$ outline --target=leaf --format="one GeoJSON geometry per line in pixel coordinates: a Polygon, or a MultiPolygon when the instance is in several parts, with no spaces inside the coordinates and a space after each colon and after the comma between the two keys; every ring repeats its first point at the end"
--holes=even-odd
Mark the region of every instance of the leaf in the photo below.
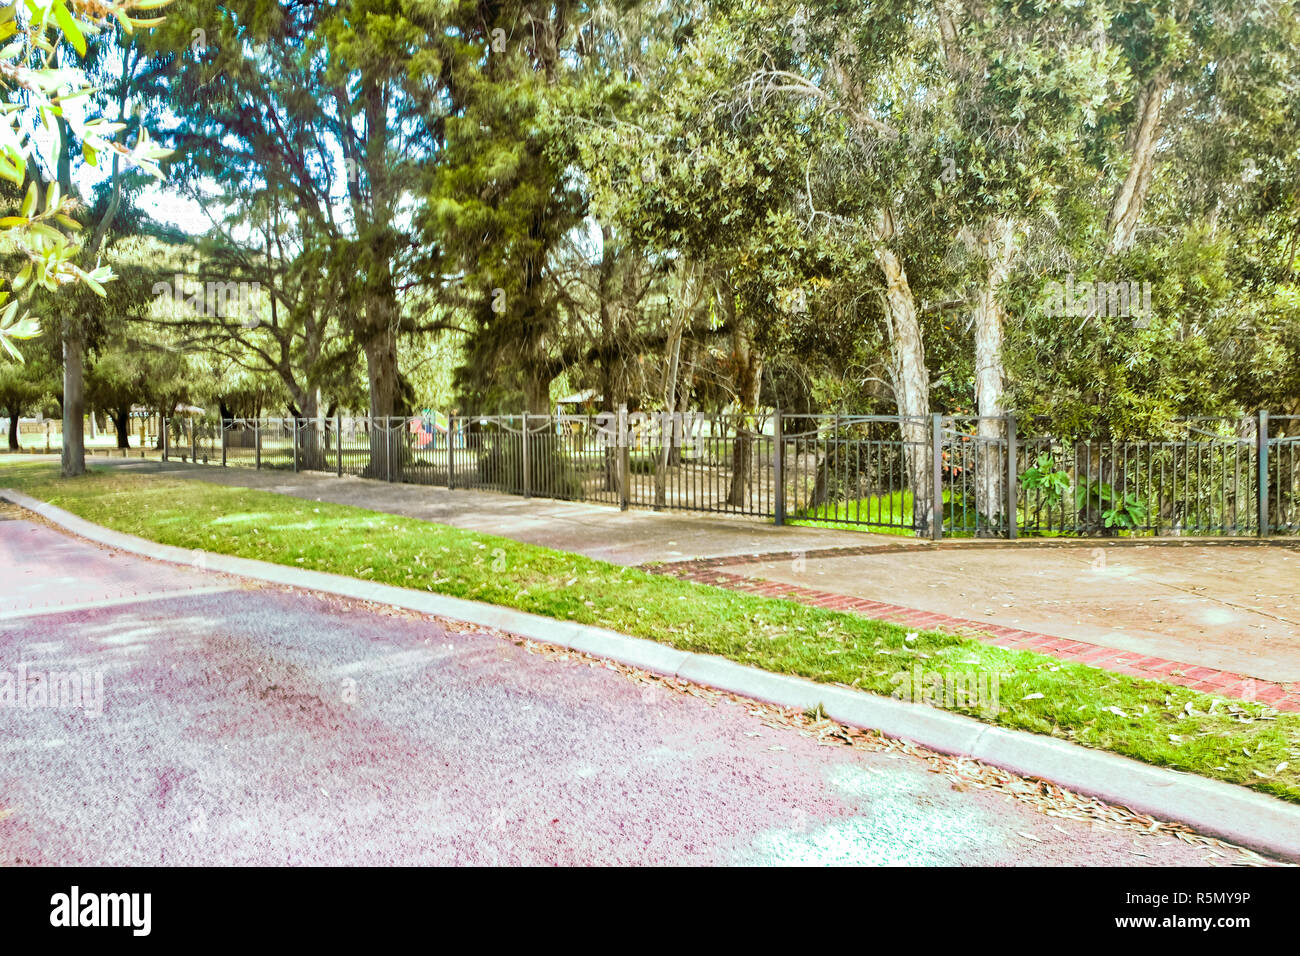
{"type": "Polygon", "coordinates": [[[55,18],[65,37],[76,50],[79,56],[84,57],[87,51],[85,38],[79,25],[66,8],[61,0],[56,0],[53,6],[53,11],[55,18]]]}
{"type": "Polygon", "coordinates": [[[0,157],[0,176],[12,182],[17,186],[21,187],[23,181],[25,176],[25,165],[21,162],[16,162],[7,155],[0,157]]]}

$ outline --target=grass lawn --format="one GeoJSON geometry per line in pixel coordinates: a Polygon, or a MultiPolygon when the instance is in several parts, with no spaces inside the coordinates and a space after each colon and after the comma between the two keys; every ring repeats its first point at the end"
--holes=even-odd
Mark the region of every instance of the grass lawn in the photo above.
{"type": "Polygon", "coordinates": [[[925,673],[987,682],[997,674],[1000,706],[995,712],[955,705],[948,708],[999,725],[1041,733],[1163,765],[1245,785],[1300,802],[1300,714],[1281,714],[1261,704],[1223,701],[1185,688],[1125,676],[1028,652],[1011,651],[942,632],[922,632],[909,642],[906,628],[853,615],[728,591],[492,536],[357,508],[193,480],[124,475],[100,468],[77,480],[58,479],[55,465],[20,461],[0,457],[0,487],[13,487],[110,528],[187,549],[198,548],[493,603],[551,617],[598,625],[688,650],[721,655],[754,666],[889,695],[899,684],[890,678],[919,666],[925,673]]]}
{"type": "MultiPolygon", "coordinates": [[[[898,491],[891,494],[828,502],[801,510],[789,517],[787,524],[812,527],[823,527],[911,537],[915,536],[912,527],[913,499],[910,491],[898,491]]],[[[944,538],[970,538],[976,536],[976,513],[972,505],[950,504],[951,492],[947,488],[942,493],[945,505],[944,538]]],[[[1063,528],[1044,529],[1030,525],[1043,520],[1042,509],[1031,511],[1022,509],[1017,512],[1020,537],[1041,537],[1060,538],[1081,536],[1078,532],[1063,528]]],[[[1134,532],[1116,528],[1116,537],[1134,537],[1134,532]]]]}
{"type": "MultiPolygon", "coordinates": [[[[871,533],[914,537],[913,520],[913,497],[910,491],[903,490],[884,495],[876,495],[855,499],[826,502],[817,506],[800,510],[786,522],[792,525],[835,528],[839,530],[859,530],[871,533]],[[868,522],[870,525],[846,524],[842,522],[868,522]]],[[[950,506],[951,491],[945,489],[942,493],[945,506],[944,537],[972,537],[974,532],[965,525],[975,525],[974,511],[963,512],[961,508],[950,506]]]]}
{"type": "MultiPolygon", "coordinates": [[[[802,509],[788,519],[788,523],[792,525],[868,531],[872,533],[889,534],[913,537],[913,504],[911,491],[900,491],[885,495],[878,495],[857,499],[826,502],[811,508],[802,509]],[[872,522],[870,527],[843,524],[842,522],[872,522]]],[[[944,490],[944,500],[947,501],[948,492],[944,490]]]]}

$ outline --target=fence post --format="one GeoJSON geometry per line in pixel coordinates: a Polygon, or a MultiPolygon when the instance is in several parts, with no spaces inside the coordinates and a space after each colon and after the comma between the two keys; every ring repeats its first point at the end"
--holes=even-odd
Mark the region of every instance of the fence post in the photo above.
{"type": "Polygon", "coordinates": [[[335,435],[336,453],[336,475],[342,478],[343,469],[342,430],[341,425],[341,412],[336,411],[336,417],[335,421],[336,431],[335,435]]]}
{"type": "Polygon", "coordinates": [[[1258,413],[1257,437],[1258,491],[1258,537],[1267,537],[1270,532],[1268,482],[1269,434],[1269,413],[1262,409],[1258,413]]]}
{"type": "Polygon", "coordinates": [[[630,445],[627,432],[628,414],[626,403],[620,403],[618,410],[617,426],[618,430],[617,446],[619,450],[618,463],[619,474],[618,478],[620,510],[628,510],[630,497],[629,491],[630,467],[630,445]]]}
{"type": "Polygon", "coordinates": [[[783,526],[785,522],[785,500],[784,459],[785,445],[783,433],[782,411],[779,405],[774,410],[774,442],[773,463],[774,493],[774,525],[783,526]]]}
{"type": "Polygon", "coordinates": [[[943,510],[942,489],[943,481],[942,452],[942,414],[931,414],[932,471],[932,512],[930,533],[933,540],[941,540],[943,533],[943,510]]]}
{"type": "Polygon", "coordinates": [[[261,446],[260,423],[260,419],[254,419],[255,445],[255,454],[256,470],[260,470],[261,460],[261,446]]]}
{"type": "Polygon", "coordinates": [[[386,475],[387,479],[391,484],[394,480],[393,470],[392,438],[392,431],[390,424],[389,417],[385,416],[383,420],[384,424],[386,475]]]}
{"type": "Polygon", "coordinates": [[[1017,468],[1018,446],[1017,418],[1014,412],[1008,412],[1005,417],[1007,441],[1006,490],[1006,510],[1008,525],[1008,539],[1016,539],[1018,531],[1017,525],[1018,517],[1018,472],[1017,468]]]}
{"type": "Polygon", "coordinates": [[[161,422],[162,453],[161,457],[163,461],[167,461],[169,453],[168,440],[169,442],[167,416],[160,416],[161,422]]]}
{"type": "Polygon", "coordinates": [[[529,433],[528,414],[525,410],[522,415],[521,422],[522,462],[523,472],[522,481],[523,497],[527,499],[530,495],[529,454],[529,433]]]}
{"type": "Polygon", "coordinates": [[[223,417],[220,421],[221,437],[222,467],[227,467],[227,436],[226,421],[223,417]]]}
{"type": "Polygon", "coordinates": [[[448,414],[448,490],[454,490],[455,486],[454,475],[455,477],[455,455],[456,417],[453,412],[448,414]]]}

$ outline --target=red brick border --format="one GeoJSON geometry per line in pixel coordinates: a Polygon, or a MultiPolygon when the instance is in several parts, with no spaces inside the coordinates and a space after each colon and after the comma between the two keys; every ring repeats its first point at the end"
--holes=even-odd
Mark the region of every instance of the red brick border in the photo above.
{"type": "Polygon", "coordinates": [[[694,562],[684,562],[646,570],[760,596],[784,599],[811,606],[855,613],[871,619],[887,621],[926,630],[944,629],[958,631],[985,642],[1010,649],[1027,650],[1134,676],[1184,686],[1213,695],[1264,702],[1281,711],[1300,711],[1300,683],[1283,684],[1207,667],[1122,650],[1086,642],[853,597],[838,593],[744,576],[694,562]]]}

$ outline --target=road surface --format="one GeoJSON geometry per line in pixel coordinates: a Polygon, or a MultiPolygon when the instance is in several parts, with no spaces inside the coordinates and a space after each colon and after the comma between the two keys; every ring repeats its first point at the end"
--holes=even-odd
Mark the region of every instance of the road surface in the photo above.
{"type": "Polygon", "coordinates": [[[679,693],[571,655],[547,654],[468,625],[373,608],[125,555],[58,532],[11,508],[0,522],[0,568],[7,596],[0,614],[0,690],[22,681],[27,707],[0,707],[0,860],[7,864],[912,864],[1227,864],[1245,861],[1245,855],[1106,824],[1055,818],[993,790],[959,790],[915,756],[830,746],[766,719],[745,702],[679,693]],[[66,679],[56,708],[33,689],[56,672],[83,674],[82,697],[73,699],[66,679]]]}

